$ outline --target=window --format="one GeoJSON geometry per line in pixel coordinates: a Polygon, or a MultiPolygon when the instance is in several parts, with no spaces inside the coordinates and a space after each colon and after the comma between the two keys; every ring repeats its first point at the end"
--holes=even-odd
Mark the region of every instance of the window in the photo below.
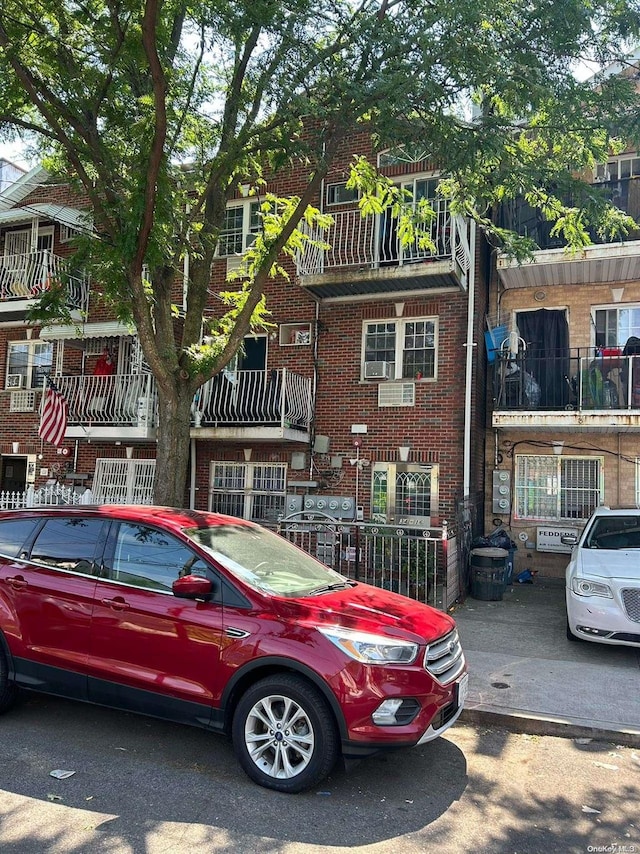
{"type": "Polygon", "coordinates": [[[407,144],[388,149],[378,154],[378,167],[390,166],[407,163],[411,164],[423,161],[429,158],[429,152],[425,149],[420,147],[416,144],[407,144]]]}
{"type": "Polygon", "coordinates": [[[328,184],[326,188],[326,202],[327,206],[352,203],[358,201],[358,192],[355,188],[347,189],[346,183],[335,183],[333,184],[328,184]]]}
{"type": "Polygon", "coordinates": [[[595,309],[594,313],[596,334],[595,347],[604,348],[614,347],[623,349],[625,344],[630,337],[640,337],[640,305],[626,305],[608,308],[595,309]]]}
{"type": "Polygon", "coordinates": [[[261,228],[260,205],[259,201],[248,201],[237,205],[229,206],[226,211],[224,225],[219,237],[218,256],[225,256],[243,253],[247,247],[251,245],[261,228]]]}
{"type": "Polygon", "coordinates": [[[81,574],[92,574],[95,570],[96,553],[102,546],[101,536],[104,524],[102,520],[73,517],[49,519],[38,535],[31,551],[31,558],[33,562],[81,574]]]}
{"type": "MultiPolygon", "coordinates": [[[[388,367],[386,377],[393,379],[411,379],[436,378],[437,318],[425,318],[365,323],[364,331],[364,363],[375,362],[386,363],[388,367]]],[[[366,377],[368,372],[364,371],[362,377],[366,377]]]]}
{"type": "Polygon", "coordinates": [[[10,557],[17,557],[22,549],[25,542],[30,537],[38,520],[30,519],[17,519],[15,520],[7,520],[0,522],[0,554],[10,557]]]}
{"type": "Polygon", "coordinates": [[[587,519],[596,507],[602,503],[602,458],[586,457],[517,455],[516,460],[515,503],[514,512],[517,519],[551,520],[587,519]]]}
{"type": "Polygon", "coordinates": [[[127,503],[142,505],[152,504],[155,475],[155,459],[118,459],[97,458],[92,492],[96,503],[122,504],[127,503]]]}
{"type": "Polygon", "coordinates": [[[208,567],[205,562],[186,546],[169,534],[142,525],[121,523],[118,532],[110,577],[117,582],[134,586],[167,592],[171,592],[173,582],[179,577],[189,574],[206,575],[208,567]]]}
{"type": "Polygon", "coordinates": [[[219,461],[211,463],[210,498],[210,511],[249,519],[263,523],[276,523],[280,515],[285,515],[286,481],[286,463],[240,463],[219,461]]]}
{"type": "Polygon", "coordinates": [[[53,347],[52,342],[32,341],[24,341],[22,342],[9,342],[8,348],[6,388],[42,388],[44,379],[52,373],[53,347]]]}
{"type": "Polygon", "coordinates": [[[598,164],[596,168],[596,174],[595,178],[596,182],[609,181],[616,181],[626,179],[640,175],[640,159],[637,153],[627,153],[611,159],[605,164],[598,164]]]}
{"type": "Polygon", "coordinates": [[[430,465],[375,463],[372,472],[372,518],[376,521],[410,525],[417,524],[431,525],[431,516],[437,513],[438,501],[438,467],[430,465]]]}

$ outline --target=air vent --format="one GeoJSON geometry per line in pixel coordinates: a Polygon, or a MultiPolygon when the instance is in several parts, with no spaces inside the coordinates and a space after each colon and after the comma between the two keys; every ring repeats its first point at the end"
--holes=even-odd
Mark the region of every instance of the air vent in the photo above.
{"type": "Polygon", "coordinates": [[[35,391],[27,390],[21,391],[12,391],[10,398],[10,412],[32,412],[35,408],[35,391]]]}
{"type": "Polygon", "coordinates": [[[389,383],[381,384],[378,388],[378,404],[379,408],[388,407],[415,406],[415,383],[411,382],[405,383],[389,383]]]}

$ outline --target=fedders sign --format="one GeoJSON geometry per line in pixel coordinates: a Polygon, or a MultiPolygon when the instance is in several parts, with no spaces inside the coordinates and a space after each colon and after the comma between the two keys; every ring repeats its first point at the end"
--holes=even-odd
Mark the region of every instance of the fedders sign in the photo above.
{"type": "Polygon", "coordinates": [[[571,534],[579,536],[581,531],[576,527],[541,526],[537,528],[537,533],[536,550],[542,552],[548,552],[571,553],[571,546],[562,543],[561,539],[564,535],[571,534]]]}

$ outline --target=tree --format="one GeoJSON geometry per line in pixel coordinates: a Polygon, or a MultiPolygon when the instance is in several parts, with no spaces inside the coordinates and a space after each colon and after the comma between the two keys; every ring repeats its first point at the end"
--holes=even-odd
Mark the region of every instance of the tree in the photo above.
{"type": "MultiPolygon", "coordinates": [[[[367,130],[379,144],[418,147],[440,164],[448,179],[442,187],[458,210],[475,217],[490,235],[503,242],[509,237],[493,225],[490,208],[504,199],[523,193],[576,242],[587,240],[584,213],[603,214],[603,202],[590,189],[572,209],[560,201],[576,173],[607,157],[614,131],[632,132],[636,113],[632,80],[620,75],[604,75],[597,85],[578,83],[571,70],[582,59],[606,65],[639,30],[636,0],[457,0],[363,0],[354,6],[344,0],[252,0],[142,0],[34,0],[28,3],[4,0],[0,9],[0,134],[7,138],[18,134],[33,139],[49,172],[72,179],[92,205],[94,232],[78,244],[96,282],[120,318],[132,320],[157,383],[159,402],[156,502],[177,505],[183,501],[188,455],[190,408],[195,390],[227,364],[250,329],[265,322],[264,286],[270,276],[279,274],[278,258],[305,239],[298,222],[326,222],[311,205],[339,144],[355,130],[367,130]],[[245,258],[245,280],[225,294],[226,313],[202,333],[211,269],[228,201],[239,184],[287,169],[294,160],[307,163],[309,180],[299,198],[275,201],[263,209],[264,229],[245,258]],[[172,294],[187,250],[190,258],[185,313],[177,318],[172,294]],[[470,122],[463,109],[475,100],[480,118],[470,122]]],[[[360,164],[351,179],[363,191],[363,211],[402,202],[385,181],[360,164]]],[[[54,291],[40,306],[39,318],[60,317],[64,310],[54,291]]],[[[629,227],[629,221],[610,211],[605,215],[611,229],[629,227]]]]}

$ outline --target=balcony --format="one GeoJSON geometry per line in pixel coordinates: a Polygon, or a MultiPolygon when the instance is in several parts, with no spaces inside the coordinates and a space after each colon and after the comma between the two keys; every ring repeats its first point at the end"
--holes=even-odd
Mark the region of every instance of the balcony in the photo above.
{"type": "Polygon", "coordinates": [[[224,371],[210,380],[199,391],[194,399],[192,437],[237,440],[244,439],[256,441],[283,440],[297,442],[309,442],[309,429],[312,421],[313,405],[312,380],[285,369],[273,370],[224,371]]]}
{"type": "Polygon", "coordinates": [[[66,439],[75,438],[115,440],[148,440],[155,439],[157,422],[155,386],[155,379],[149,374],[118,374],[109,376],[80,375],[55,377],[56,388],[64,395],[68,404],[68,423],[66,433],[66,439]]]}
{"type": "Polygon", "coordinates": [[[592,351],[571,350],[561,354],[552,354],[536,357],[519,354],[513,357],[508,351],[499,353],[494,365],[494,403],[492,419],[492,427],[524,428],[539,430],[556,430],[561,429],[606,432],[619,432],[640,431],[640,355],[594,355],[592,351]]]}
{"type": "Polygon", "coordinates": [[[358,209],[332,213],[334,222],[328,231],[308,230],[311,239],[330,248],[323,248],[306,242],[297,259],[297,272],[301,285],[316,297],[322,299],[420,291],[444,288],[466,289],[471,261],[467,223],[463,218],[450,215],[447,199],[430,200],[436,213],[430,228],[430,238],[435,248],[431,250],[420,248],[417,241],[410,246],[402,246],[397,231],[397,220],[388,215],[363,217],[358,209]]]}
{"type": "MultiPolygon", "coordinates": [[[[504,288],[542,288],[554,285],[577,285],[585,283],[614,283],[635,280],[640,277],[640,231],[633,231],[622,241],[607,244],[594,232],[590,234],[593,244],[575,252],[568,251],[559,237],[551,235],[552,224],[542,219],[539,213],[521,199],[502,206],[499,212],[498,224],[523,236],[531,237],[539,248],[535,253],[534,261],[521,264],[504,256],[498,256],[497,267],[499,276],[504,288]]],[[[640,178],[629,178],[617,181],[603,181],[595,185],[602,194],[619,208],[630,215],[637,221],[640,217],[640,178]]]]}
{"type": "Polygon", "coordinates": [[[0,257],[0,308],[3,320],[13,319],[13,315],[22,317],[33,301],[46,292],[54,281],[62,279],[67,290],[67,304],[70,309],[81,311],[86,308],[88,293],[88,281],[82,272],[73,268],[68,259],[64,259],[48,251],[34,252],[0,257]]]}
{"type": "MultiPolygon", "coordinates": [[[[282,439],[299,442],[309,441],[309,429],[312,417],[312,381],[286,370],[276,371],[247,371],[225,372],[213,378],[197,392],[193,402],[191,437],[196,438],[271,440],[282,439]]],[[[56,387],[68,402],[68,422],[66,438],[118,440],[155,440],[157,423],[155,380],[150,374],[117,374],[109,376],[78,375],[54,377],[56,387]]]]}

